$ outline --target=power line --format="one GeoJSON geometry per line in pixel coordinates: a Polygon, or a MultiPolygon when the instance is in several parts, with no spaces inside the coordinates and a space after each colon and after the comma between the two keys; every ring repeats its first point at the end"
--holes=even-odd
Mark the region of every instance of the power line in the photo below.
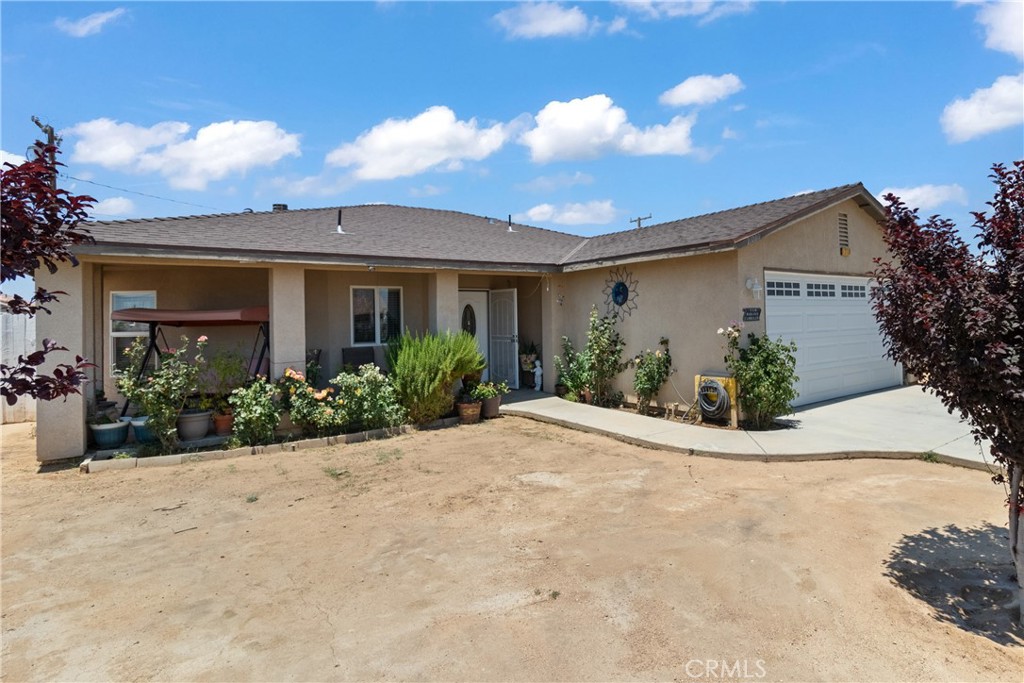
{"type": "Polygon", "coordinates": [[[219,208],[177,200],[167,198],[113,186],[89,180],[78,178],[62,172],[61,176],[67,178],[80,182],[88,183],[94,185],[122,192],[125,192],[145,197],[199,208],[208,209],[213,211],[224,212],[224,210],[219,208]]]}

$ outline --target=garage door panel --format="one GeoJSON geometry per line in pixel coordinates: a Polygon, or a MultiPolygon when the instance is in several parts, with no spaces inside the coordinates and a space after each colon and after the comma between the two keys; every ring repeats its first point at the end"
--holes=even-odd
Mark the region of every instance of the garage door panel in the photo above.
{"type": "Polygon", "coordinates": [[[868,299],[858,294],[869,291],[870,285],[868,278],[766,272],[765,281],[778,280],[800,283],[799,296],[766,296],[766,330],[771,339],[794,340],[797,345],[797,373],[800,378],[796,387],[800,395],[793,405],[801,405],[898,385],[902,379],[902,370],[885,357],[885,348],[868,299]],[[833,292],[835,296],[808,296],[808,293],[833,292]]]}

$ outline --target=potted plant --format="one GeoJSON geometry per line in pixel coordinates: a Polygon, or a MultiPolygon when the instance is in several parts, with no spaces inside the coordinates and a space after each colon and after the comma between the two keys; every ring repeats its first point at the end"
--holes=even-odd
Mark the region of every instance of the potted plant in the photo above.
{"type": "Polygon", "coordinates": [[[127,442],[129,423],[125,421],[115,421],[105,414],[100,414],[89,422],[90,432],[98,450],[105,450],[118,448],[127,442]]]}
{"type": "Polygon", "coordinates": [[[481,416],[487,419],[494,418],[498,416],[502,396],[506,394],[510,391],[506,382],[503,381],[498,383],[490,382],[479,383],[472,388],[470,392],[470,397],[475,400],[480,400],[482,404],[481,409],[481,416]]]}
{"type": "Polygon", "coordinates": [[[456,405],[460,419],[462,424],[473,424],[479,422],[481,413],[482,401],[474,399],[468,394],[464,393],[460,397],[456,405]]]}
{"type": "Polygon", "coordinates": [[[228,398],[234,390],[244,385],[248,377],[248,370],[245,359],[239,352],[222,350],[213,355],[209,361],[209,380],[208,385],[212,391],[211,406],[213,413],[214,432],[219,436],[227,436],[231,434],[234,420],[233,409],[228,398]]]}
{"type": "Polygon", "coordinates": [[[141,361],[146,349],[141,339],[130,347],[129,356],[132,360],[131,369],[121,374],[118,380],[119,390],[135,404],[146,419],[136,427],[136,437],[140,435],[139,426],[148,431],[159,441],[162,452],[169,453],[175,450],[179,440],[191,440],[205,435],[209,428],[210,412],[197,409],[184,410],[188,399],[198,392],[200,374],[206,365],[203,353],[207,340],[205,336],[198,337],[196,352],[192,359],[188,358],[190,341],[182,335],[180,346],[161,353],[158,366],[140,373],[141,361]],[[179,432],[178,424],[181,417],[184,430],[179,432]],[[201,431],[199,437],[194,436],[201,431]]]}

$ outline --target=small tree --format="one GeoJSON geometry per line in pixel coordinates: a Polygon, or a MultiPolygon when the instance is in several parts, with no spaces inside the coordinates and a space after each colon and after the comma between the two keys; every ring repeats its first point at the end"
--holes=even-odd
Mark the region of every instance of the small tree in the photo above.
{"type": "Polygon", "coordinates": [[[1010,170],[997,163],[991,176],[997,187],[990,212],[973,212],[980,239],[977,253],[960,238],[953,223],[934,215],[921,225],[916,208],[911,210],[892,194],[884,196],[887,203],[884,238],[893,258],[888,261],[876,260],[879,286],[872,293],[874,310],[885,337],[888,356],[922,379],[925,389],[935,393],[951,413],[956,411],[971,423],[976,439],[989,439],[993,457],[1006,470],[994,479],[1008,486],[1010,544],[1019,586],[1020,621],[1024,624],[1024,449],[1024,380],[1021,363],[1024,352],[1024,161],[1017,161],[1010,170]]]}
{"type": "MultiPolygon", "coordinates": [[[[37,142],[33,150],[34,157],[17,166],[6,162],[0,170],[0,184],[2,188],[2,270],[0,282],[6,283],[20,277],[31,277],[41,266],[54,273],[62,262],[79,265],[71,250],[74,245],[92,243],[93,239],[82,225],[87,219],[87,210],[95,200],[85,195],[76,196],[56,186],[58,168],[63,165],[55,160],[59,150],[56,145],[37,142]]],[[[80,392],[79,387],[87,379],[84,369],[93,366],[78,355],[73,363],[58,363],[51,376],[40,374],[37,369],[48,360],[50,353],[68,350],[52,339],[42,339],[42,349],[18,358],[16,366],[0,365],[0,394],[11,406],[22,396],[50,400],[80,392]]],[[[29,300],[15,294],[8,303],[11,313],[32,316],[41,311],[50,315],[47,305],[68,293],[38,288],[29,300]]]]}

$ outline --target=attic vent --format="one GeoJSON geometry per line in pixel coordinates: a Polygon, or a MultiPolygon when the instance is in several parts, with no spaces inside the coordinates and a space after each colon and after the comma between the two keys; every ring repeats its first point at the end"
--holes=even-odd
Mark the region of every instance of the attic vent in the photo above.
{"type": "Polygon", "coordinates": [[[840,252],[841,256],[849,256],[850,252],[849,239],[849,232],[848,217],[846,213],[838,213],[838,233],[840,252]]]}
{"type": "Polygon", "coordinates": [[[288,204],[272,204],[272,212],[282,212],[288,210],[288,204]]]}

